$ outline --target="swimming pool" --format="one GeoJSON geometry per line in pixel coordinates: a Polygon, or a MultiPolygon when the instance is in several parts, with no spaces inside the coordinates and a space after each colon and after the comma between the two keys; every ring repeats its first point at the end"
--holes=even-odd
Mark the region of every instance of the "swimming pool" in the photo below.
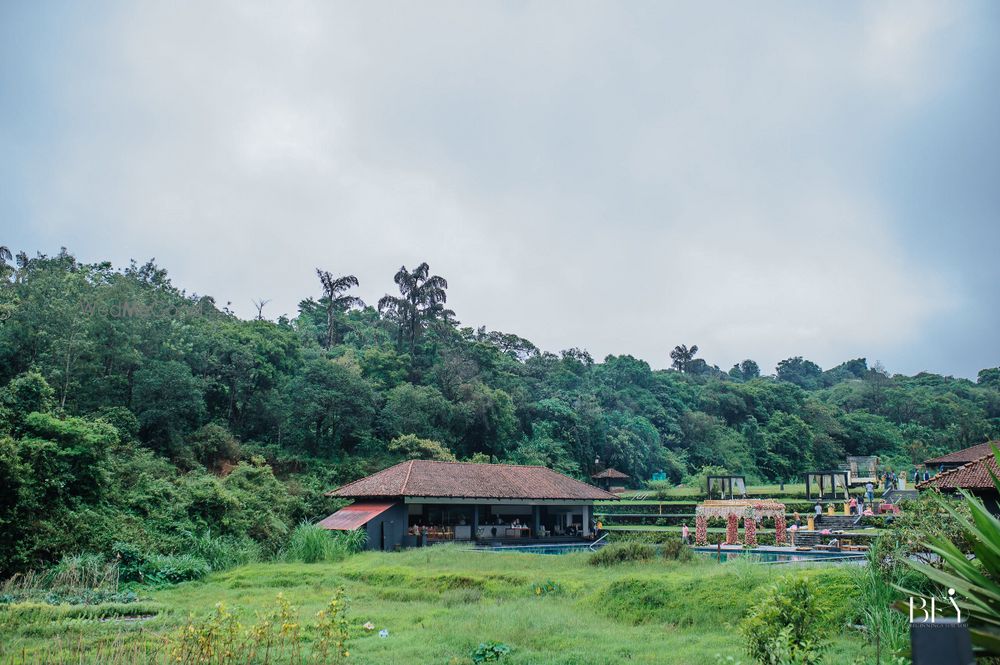
{"type": "Polygon", "coordinates": [[[699,549],[697,553],[724,562],[735,559],[744,558],[760,563],[773,564],[816,562],[830,563],[839,562],[861,562],[866,560],[866,555],[859,553],[821,552],[805,552],[787,553],[768,551],[757,551],[723,550],[720,554],[717,550],[699,549]]]}
{"type": "Polygon", "coordinates": [[[509,546],[499,546],[475,548],[475,551],[516,553],[558,555],[579,552],[587,552],[591,550],[591,545],[583,543],[573,543],[571,544],[541,545],[509,546]]]}

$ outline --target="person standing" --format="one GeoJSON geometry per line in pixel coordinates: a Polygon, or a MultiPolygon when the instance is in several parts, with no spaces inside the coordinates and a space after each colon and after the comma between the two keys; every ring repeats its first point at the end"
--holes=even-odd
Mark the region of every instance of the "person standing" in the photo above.
{"type": "Polygon", "coordinates": [[[686,523],[682,527],[681,533],[683,544],[688,545],[690,544],[689,539],[689,529],[686,523]]]}
{"type": "Polygon", "coordinates": [[[817,517],[821,516],[822,512],[822,506],[821,504],[818,500],[815,506],[814,505],[814,510],[816,517],[817,517]]]}
{"type": "Polygon", "coordinates": [[[849,513],[852,515],[856,514],[858,505],[858,502],[856,498],[852,496],[849,502],[849,513]]]}
{"type": "Polygon", "coordinates": [[[872,503],[874,499],[874,487],[872,483],[868,482],[865,487],[867,503],[872,503]]]}

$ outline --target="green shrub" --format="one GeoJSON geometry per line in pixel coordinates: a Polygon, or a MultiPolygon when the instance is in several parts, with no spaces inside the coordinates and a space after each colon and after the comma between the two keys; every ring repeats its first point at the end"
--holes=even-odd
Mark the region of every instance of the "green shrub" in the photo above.
{"type": "Polygon", "coordinates": [[[763,665],[782,665],[786,663],[799,663],[806,665],[819,662],[826,646],[822,642],[826,620],[805,577],[777,584],[751,609],[741,625],[741,632],[746,642],[747,654],[763,665]]]}
{"type": "Polygon", "coordinates": [[[343,558],[360,552],[364,550],[367,544],[368,537],[366,531],[362,529],[358,529],[351,531],[339,531],[334,533],[332,537],[333,542],[332,555],[335,559],[343,558]]]}
{"type": "Polygon", "coordinates": [[[192,554],[164,555],[143,553],[133,545],[125,543],[115,543],[114,552],[117,562],[121,581],[153,585],[174,584],[199,579],[211,572],[210,566],[204,559],[192,554]]]}
{"type": "Polygon", "coordinates": [[[665,559],[684,561],[689,561],[693,559],[693,551],[677,537],[673,537],[664,540],[660,547],[660,551],[665,559]]]}
{"type": "Polygon", "coordinates": [[[670,482],[663,480],[658,480],[656,481],[650,481],[646,483],[646,488],[651,491],[654,497],[658,499],[667,499],[670,495],[669,493],[672,487],[670,482]]]}
{"type": "Polygon", "coordinates": [[[503,643],[494,641],[484,643],[480,643],[477,648],[472,651],[471,656],[474,663],[479,664],[489,662],[495,662],[499,661],[510,652],[510,647],[503,643]]]}
{"type": "Polygon", "coordinates": [[[603,547],[589,556],[588,563],[594,566],[608,566],[637,561],[650,561],[656,558],[656,551],[654,547],[646,543],[636,542],[622,542],[618,543],[612,543],[603,547]]]}
{"type": "Polygon", "coordinates": [[[199,579],[211,572],[211,568],[205,560],[191,554],[181,554],[177,555],[153,555],[147,558],[144,568],[144,583],[153,585],[174,584],[199,579]]]}

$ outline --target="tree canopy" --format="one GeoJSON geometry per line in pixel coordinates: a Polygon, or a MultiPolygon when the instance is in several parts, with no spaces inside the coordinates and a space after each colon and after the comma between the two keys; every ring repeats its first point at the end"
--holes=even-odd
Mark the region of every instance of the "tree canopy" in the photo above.
{"type": "Polygon", "coordinates": [[[178,290],[164,269],[152,262],[116,268],[107,263],[82,264],[65,250],[54,256],[0,253],[0,542],[0,569],[9,570],[80,547],[108,548],[116,541],[143,543],[154,548],[176,547],[199,528],[273,544],[297,520],[320,518],[334,508],[321,492],[406,458],[468,459],[544,465],[583,479],[609,465],[641,481],[662,470],[675,482],[718,466],[755,480],[793,480],[812,467],[842,463],[845,454],[873,454],[898,467],[1000,436],[1000,368],[985,368],[976,382],[933,374],[895,375],[858,357],[828,370],[798,355],[782,361],[769,377],[749,358],[725,372],[697,357],[698,345],[679,345],[653,363],[627,355],[611,355],[598,362],[582,349],[547,352],[514,333],[461,326],[446,305],[448,282],[424,263],[391,276],[400,295],[385,295],[374,308],[349,295],[357,278],[318,271],[322,296],[303,299],[294,318],[242,320],[210,297],[178,290]]]}

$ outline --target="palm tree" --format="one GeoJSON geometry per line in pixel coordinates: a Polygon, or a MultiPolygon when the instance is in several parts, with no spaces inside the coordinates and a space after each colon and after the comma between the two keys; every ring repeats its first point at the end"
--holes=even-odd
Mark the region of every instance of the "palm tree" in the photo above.
{"type": "Polygon", "coordinates": [[[324,293],[321,303],[325,306],[327,314],[327,333],[324,348],[328,349],[332,346],[335,335],[335,313],[339,311],[345,311],[351,307],[356,306],[363,307],[365,303],[359,298],[345,293],[351,288],[359,286],[359,280],[354,275],[346,275],[334,278],[331,273],[317,268],[316,272],[321,282],[324,293]]]}
{"type": "Polygon", "coordinates": [[[678,345],[671,351],[670,356],[673,361],[672,366],[679,371],[686,372],[694,357],[698,350],[698,345],[693,345],[689,348],[685,345],[678,345]]]}
{"type": "Polygon", "coordinates": [[[401,297],[386,295],[377,302],[379,311],[397,322],[399,326],[400,342],[407,341],[412,356],[416,339],[424,322],[437,319],[450,323],[454,323],[454,312],[445,308],[447,281],[442,277],[429,274],[429,266],[425,261],[411,272],[403,265],[393,278],[400,291],[401,297]]]}

